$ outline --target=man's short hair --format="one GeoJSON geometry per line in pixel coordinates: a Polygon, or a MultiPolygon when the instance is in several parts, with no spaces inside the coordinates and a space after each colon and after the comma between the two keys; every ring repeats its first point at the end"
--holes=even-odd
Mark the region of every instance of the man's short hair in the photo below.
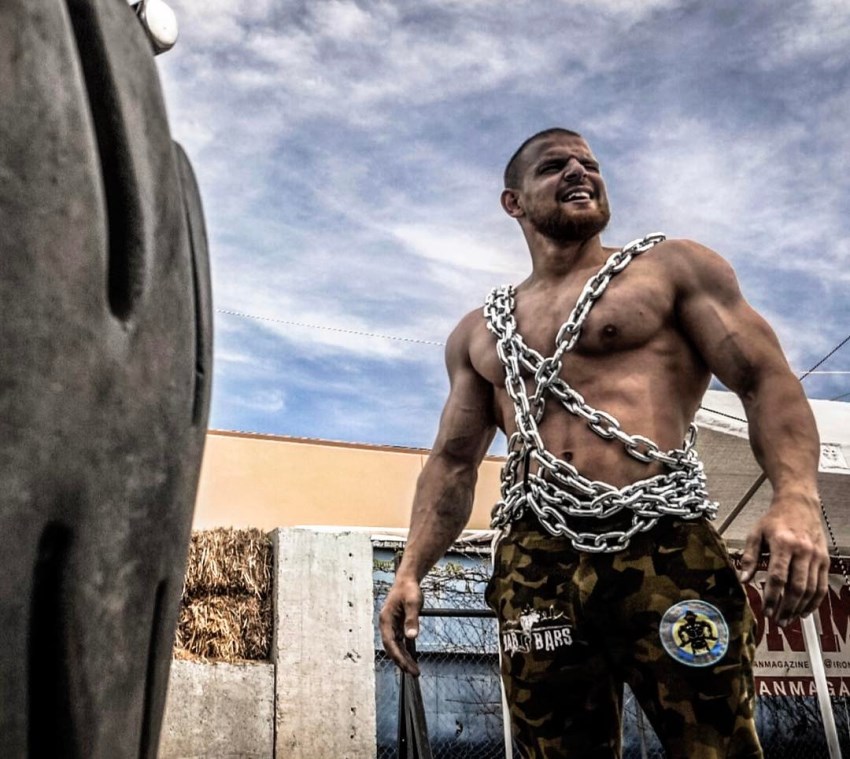
{"type": "Polygon", "coordinates": [[[553,127],[541,131],[533,135],[524,141],[515,152],[507,163],[504,173],[504,184],[505,188],[516,188],[521,181],[520,160],[521,155],[530,144],[546,137],[557,134],[568,136],[578,137],[583,139],[582,135],[574,131],[560,127],[553,127]]]}

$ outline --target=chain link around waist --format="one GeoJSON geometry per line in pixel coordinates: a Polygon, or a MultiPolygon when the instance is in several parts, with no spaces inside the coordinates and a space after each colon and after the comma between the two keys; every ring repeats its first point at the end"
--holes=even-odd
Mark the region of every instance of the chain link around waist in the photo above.
{"type": "Polygon", "coordinates": [[[678,470],[642,480],[619,489],[605,483],[593,482],[589,493],[583,496],[571,491],[575,483],[568,477],[558,476],[556,483],[538,473],[528,474],[518,481],[516,476],[523,456],[508,457],[503,472],[502,497],[493,510],[491,527],[500,530],[531,512],[546,531],[554,536],[567,538],[576,550],[588,552],[613,552],[625,549],[636,534],[649,530],[663,517],[671,516],[689,520],[703,517],[714,519],[719,505],[709,500],[703,466],[699,461],[692,470],[678,470]],[[631,512],[631,523],[628,528],[599,531],[576,529],[576,521],[583,519],[597,522],[625,512],[631,512]]]}

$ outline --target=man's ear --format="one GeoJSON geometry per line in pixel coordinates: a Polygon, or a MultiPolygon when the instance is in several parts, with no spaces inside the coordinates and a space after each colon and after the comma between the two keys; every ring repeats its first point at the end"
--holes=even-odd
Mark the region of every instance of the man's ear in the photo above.
{"type": "Polygon", "coordinates": [[[520,204],[519,197],[517,191],[512,189],[504,189],[501,195],[501,203],[503,208],[508,215],[514,218],[519,218],[524,215],[524,211],[520,204]]]}

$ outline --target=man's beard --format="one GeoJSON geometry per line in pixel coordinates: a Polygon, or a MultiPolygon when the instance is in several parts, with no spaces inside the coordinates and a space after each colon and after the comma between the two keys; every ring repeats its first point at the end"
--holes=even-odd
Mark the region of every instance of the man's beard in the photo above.
{"type": "Polygon", "coordinates": [[[557,242],[562,243],[587,240],[600,233],[605,229],[610,219],[610,210],[606,204],[597,208],[594,212],[568,216],[559,207],[547,214],[531,219],[533,225],[541,234],[557,242]]]}

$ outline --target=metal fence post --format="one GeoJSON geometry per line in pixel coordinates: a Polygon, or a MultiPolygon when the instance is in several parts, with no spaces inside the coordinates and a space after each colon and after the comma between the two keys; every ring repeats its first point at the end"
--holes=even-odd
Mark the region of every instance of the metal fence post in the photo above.
{"type": "Polygon", "coordinates": [[[802,620],[802,626],[806,647],[809,657],[816,686],[816,693],[824,728],[830,759],[841,759],[841,753],[835,721],[829,694],[827,681],[819,639],[813,615],[810,615],[802,620]]]}

